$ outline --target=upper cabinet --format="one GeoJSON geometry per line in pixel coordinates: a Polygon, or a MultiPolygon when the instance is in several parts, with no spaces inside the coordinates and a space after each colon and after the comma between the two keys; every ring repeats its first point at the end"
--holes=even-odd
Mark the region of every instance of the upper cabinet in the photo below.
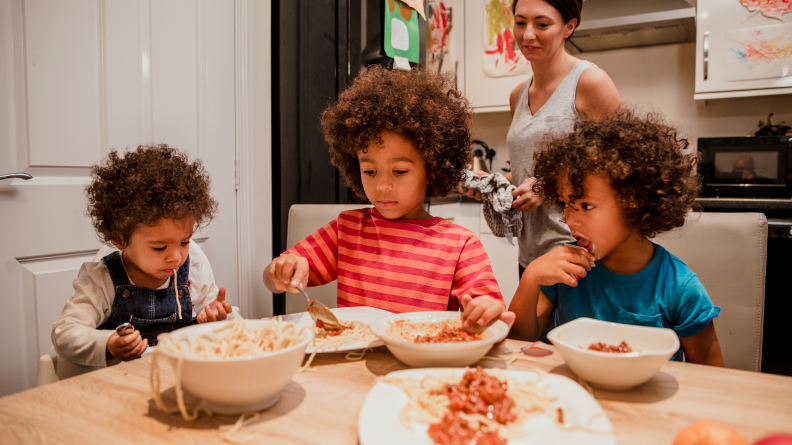
{"type": "Polygon", "coordinates": [[[697,47],[696,64],[695,99],[709,99],[786,94],[792,94],[792,4],[787,0],[698,0],[696,42],[697,47]]]}

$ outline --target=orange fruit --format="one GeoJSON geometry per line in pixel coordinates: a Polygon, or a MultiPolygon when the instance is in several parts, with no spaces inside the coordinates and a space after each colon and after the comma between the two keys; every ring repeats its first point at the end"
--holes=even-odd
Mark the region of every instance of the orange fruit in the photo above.
{"type": "Polygon", "coordinates": [[[672,445],[750,445],[738,432],[723,424],[712,421],[704,421],[694,423],[680,430],[672,445]]]}

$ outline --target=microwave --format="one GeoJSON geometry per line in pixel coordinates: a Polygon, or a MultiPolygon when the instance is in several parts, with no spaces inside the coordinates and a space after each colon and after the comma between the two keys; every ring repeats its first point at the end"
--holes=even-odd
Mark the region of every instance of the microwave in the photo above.
{"type": "Polygon", "coordinates": [[[758,136],[752,137],[698,138],[698,150],[701,155],[700,172],[703,178],[703,188],[700,196],[721,197],[764,198],[792,198],[792,136],[758,136]]]}

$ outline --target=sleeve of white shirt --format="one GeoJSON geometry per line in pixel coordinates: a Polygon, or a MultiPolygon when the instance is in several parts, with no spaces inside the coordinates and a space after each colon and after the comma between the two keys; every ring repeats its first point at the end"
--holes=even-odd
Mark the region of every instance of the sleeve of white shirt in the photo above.
{"type": "Polygon", "coordinates": [[[77,278],[73,283],[75,293],[66,303],[59,319],[54,322],[51,337],[53,346],[58,355],[74,363],[86,366],[104,367],[108,365],[106,358],[107,341],[114,331],[97,329],[109,316],[114,296],[114,287],[104,262],[83,263],[77,278]]]}

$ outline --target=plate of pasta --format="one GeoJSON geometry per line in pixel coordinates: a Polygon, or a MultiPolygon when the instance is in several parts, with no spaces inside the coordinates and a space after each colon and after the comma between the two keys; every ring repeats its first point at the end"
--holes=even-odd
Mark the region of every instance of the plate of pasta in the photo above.
{"type": "Polygon", "coordinates": [[[427,445],[460,443],[532,445],[545,444],[616,445],[610,421],[594,398],[577,383],[566,377],[542,372],[515,371],[477,368],[440,368],[412,369],[393,372],[377,379],[366,397],[361,410],[358,425],[360,445],[419,444],[427,445]]]}
{"type": "Polygon", "coordinates": [[[314,342],[307,347],[306,351],[307,355],[315,351],[319,353],[346,352],[376,347],[384,345],[382,341],[369,330],[369,324],[378,319],[393,314],[384,310],[368,307],[351,307],[347,308],[336,308],[330,309],[341,323],[343,329],[335,336],[321,328],[315,327],[313,321],[307,313],[292,314],[284,316],[284,320],[291,321],[298,325],[311,326],[314,331],[315,337],[314,342]]]}

